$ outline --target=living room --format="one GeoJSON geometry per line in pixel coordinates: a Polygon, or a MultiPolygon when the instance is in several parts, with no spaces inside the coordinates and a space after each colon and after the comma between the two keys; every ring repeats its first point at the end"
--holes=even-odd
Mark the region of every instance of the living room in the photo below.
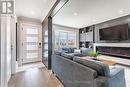
{"type": "MultiPolygon", "coordinates": [[[[53,40],[54,41],[53,46],[52,66],[52,70],[55,75],[68,87],[72,87],[71,81],[80,81],[81,81],[82,84],[83,79],[78,79],[77,78],[81,78],[74,72],[78,72],[78,70],[70,71],[69,73],[69,68],[66,73],[62,73],[68,69],[67,68],[67,67],[71,68],[73,70],[74,67],[69,66],[69,63],[63,63],[67,61],[68,60],[63,60],[57,59],[61,57],[56,56],[59,55],[63,58],[67,58],[69,56],[70,59],[79,63],[83,65],[85,60],[90,59],[96,61],[101,62],[108,65],[110,70],[113,69],[117,68],[124,69],[124,74],[119,74],[124,77],[112,76],[117,79],[113,80],[115,83],[109,83],[112,85],[108,87],[129,87],[130,85],[130,74],[129,76],[130,70],[130,59],[129,61],[130,55],[130,17],[129,4],[128,6],[129,1],[116,0],[114,1],[109,0],[103,1],[104,0],[98,1],[81,1],[69,0],[65,5],[52,19],[53,21],[52,29],[54,29],[53,40]],[[72,39],[72,43],[76,45],[68,45],[69,39],[67,38],[72,38],[66,35],[64,35],[59,33],[57,36],[54,31],[59,31],[56,29],[63,30],[63,32],[68,31],[78,32],[75,36],[76,40],[72,39]],[[76,78],[72,77],[66,77],[71,73],[72,73],[76,75],[78,77],[76,78]],[[63,82],[67,80],[69,80],[68,85],[67,82],[63,82]],[[73,53],[74,57],[71,59],[73,53]],[[79,60],[75,58],[78,56],[79,60]],[[62,35],[64,37],[66,38],[62,38],[62,35]],[[61,65],[59,64],[63,64],[63,66],[61,65]],[[62,70],[63,72],[59,72],[62,70]],[[59,68],[61,69],[56,69],[59,68]],[[61,73],[63,74],[58,74],[61,73]],[[74,79],[76,80],[71,80],[74,79]]],[[[77,82],[77,87],[81,86],[80,82],[79,83],[77,82]]],[[[117,69],[117,74],[123,72],[122,70],[118,70],[120,71],[119,73],[117,69]]],[[[101,85],[97,87],[107,87],[105,86],[100,86],[102,85],[106,83],[101,84],[99,83],[101,85]]],[[[86,66],[89,66],[89,64],[86,63],[86,66]]],[[[79,69],[79,71],[83,70],[79,69]]],[[[86,75],[84,74],[82,73],[82,75],[86,75]]]]}
{"type": "Polygon", "coordinates": [[[0,45],[1,50],[0,57],[0,87],[130,87],[130,4],[129,6],[130,0],[37,0],[2,0],[0,3],[0,38],[1,38],[0,45]]]}

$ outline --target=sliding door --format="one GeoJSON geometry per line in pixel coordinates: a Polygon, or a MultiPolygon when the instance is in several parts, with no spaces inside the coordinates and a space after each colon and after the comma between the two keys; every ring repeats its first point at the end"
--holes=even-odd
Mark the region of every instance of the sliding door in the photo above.
{"type": "Polygon", "coordinates": [[[45,65],[46,65],[48,69],[51,69],[51,58],[53,50],[53,44],[54,40],[53,37],[54,39],[53,35],[52,22],[53,19],[52,19],[59,11],[68,1],[69,0],[57,0],[57,1],[54,6],[53,6],[51,10],[46,17],[43,22],[43,26],[42,24],[43,28],[43,52],[42,50],[43,56],[43,60],[42,60],[45,65]],[[47,32],[48,32],[48,35],[44,34],[47,32]],[[48,39],[48,43],[47,41],[48,39]]]}
{"type": "Polygon", "coordinates": [[[43,63],[47,66],[45,67],[48,67],[48,31],[47,27],[48,29],[47,25],[44,29],[43,34],[43,61],[42,59],[43,63]]]}

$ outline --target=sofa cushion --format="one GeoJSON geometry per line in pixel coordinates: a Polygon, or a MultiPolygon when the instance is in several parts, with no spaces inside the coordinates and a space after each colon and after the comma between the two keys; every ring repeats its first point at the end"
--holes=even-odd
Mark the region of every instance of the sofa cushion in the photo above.
{"type": "Polygon", "coordinates": [[[67,48],[61,48],[64,53],[71,53],[71,49],[66,47],[67,48]]]}
{"type": "Polygon", "coordinates": [[[74,53],[81,53],[81,50],[79,49],[74,49],[74,53]]]}
{"type": "Polygon", "coordinates": [[[65,48],[61,48],[62,52],[67,53],[74,53],[74,49],[77,49],[75,48],[63,47],[65,48]]]}
{"type": "Polygon", "coordinates": [[[88,56],[89,54],[92,50],[91,48],[81,48],[81,52],[83,56],[88,56]]]}
{"type": "Polygon", "coordinates": [[[54,54],[59,55],[61,55],[62,52],[58,50],[56,50],[55,49],[54,54]]]}
{"type": "Polygon", "coordinates": [[[74,56],[82,57],[84,56],[80,53],[74,53],[74,56]]]}
{"type": "Polygon", "coordinates": [[[69,48],[71,49],[71,53],[74,53],[74,50],[78,48],[69,48]]]}
{"type": "Polygon", "coordinates": [[[82,59],[79,57],[74,57],[73,60],[83,65],[91,68],[97,71],[98,75],[103,76],[109,76],[110,71],[108,65],[105,64],[99,61],[90,59],[82,59]]]}
{"type": "Polygon", "coordinates": [[[62,53],[61,56],[71,60],[73,60],[74,56],[74,54],[68,53],[62,53]]]}

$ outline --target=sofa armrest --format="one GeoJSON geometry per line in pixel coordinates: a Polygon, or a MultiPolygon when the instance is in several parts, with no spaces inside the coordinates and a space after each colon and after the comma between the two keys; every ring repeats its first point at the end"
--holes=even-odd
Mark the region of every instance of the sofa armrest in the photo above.
{"type": "Polygon", "coordinates": [[[99,76],[98,78],[94,79],[94,87],[109,87],[108,84],[108,78],[107,77],[99,76]]]}
{"type": "Polygon", "coordinates": [[[110,73],[108,77],[112,78],[113,77],[121,73],[122,72],[124,72],[124,69],[122,68],[112,68],[111,70],[110,68],[110,73]]]}
{"type": "Polygon", "coordinates": [[[114,68],[110,70],[110,73],[108,77],[109,85],[111,87],[126,87],[125,76],[124,69],[122,68],[114,68]]]}

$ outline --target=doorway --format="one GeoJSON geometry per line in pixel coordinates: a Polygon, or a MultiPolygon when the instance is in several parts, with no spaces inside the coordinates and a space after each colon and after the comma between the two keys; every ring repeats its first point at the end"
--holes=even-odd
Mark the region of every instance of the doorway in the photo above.
{"type": "Polygon", "coordinates": [[[22,64],[24,64],[36,62],[41,61],[42,57],[42,28],[40,26],[36,26],[27,24],[23,24],[22,27],[22,64]]]}

